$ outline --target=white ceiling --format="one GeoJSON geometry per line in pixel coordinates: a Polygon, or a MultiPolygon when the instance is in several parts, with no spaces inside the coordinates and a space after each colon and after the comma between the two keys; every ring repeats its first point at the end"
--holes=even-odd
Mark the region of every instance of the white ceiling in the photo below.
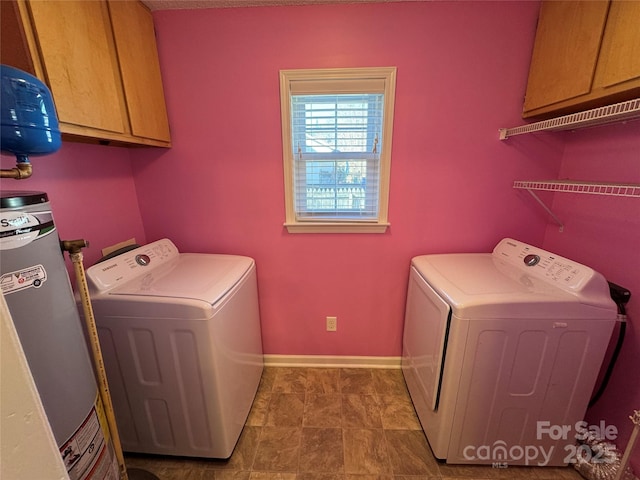
{"type": "Polygon", "coordinates": [[[423,0],[142,0],[151,10],[188,9],[212,8],[252,7],[259,6],[305,5],[320,4],[376,3],[381,2],[414,1],[425,1],[423,0]]]}

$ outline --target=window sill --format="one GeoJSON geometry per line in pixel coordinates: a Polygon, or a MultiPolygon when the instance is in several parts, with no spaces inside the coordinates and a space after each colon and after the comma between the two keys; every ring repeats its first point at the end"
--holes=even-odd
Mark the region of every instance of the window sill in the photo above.
{"type": "Polygon", "coordinates": [[[352,222],[300,222],[296,223],[285,223],[284,225],[287,229],[288,233],[374,233],[376,234],[385,233],[390,224],[388,223],[374,223],[352,222]]]}

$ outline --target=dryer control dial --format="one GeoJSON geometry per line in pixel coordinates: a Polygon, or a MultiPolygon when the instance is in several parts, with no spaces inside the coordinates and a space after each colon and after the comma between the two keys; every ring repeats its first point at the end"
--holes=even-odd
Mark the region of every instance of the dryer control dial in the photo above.
{"type": "Polygon", "coordinates": [[[135,260],[137,264],[143,266],[147,266],[150,264],[151,260],[149,256],[145,254],[139,254],[135,256],[135,260]]]}
{"type": "Polygon", "coordinates": [[[524,261],[525,265],[529,266],[529,267],[537,265],[540,261],[540,256],[535,254],[529,254],[524,257],[524,261]]]}

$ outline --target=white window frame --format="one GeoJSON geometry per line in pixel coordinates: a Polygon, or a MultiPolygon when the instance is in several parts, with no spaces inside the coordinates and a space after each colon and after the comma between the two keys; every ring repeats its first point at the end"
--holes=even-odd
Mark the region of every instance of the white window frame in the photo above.
{"type": "Polygon", "coordinates": [[[289,233],[384,233],[390,225],[388,218],[389,188],[396,78],[396,67],[311,69],[303,70],[280,70],[281,116],[282,130],[286,220],[284,224],[289,233]],[[316,219],[310,220],[297,218],[295,209],[294,156],[292,145],[291,120],[291,94],[312,94],[373,93],[366,87],[371,84],[382,85],[384,96],[383,126],[379,166],[378,214],[377,219],[362,221],[356,220],[316,219]]]}

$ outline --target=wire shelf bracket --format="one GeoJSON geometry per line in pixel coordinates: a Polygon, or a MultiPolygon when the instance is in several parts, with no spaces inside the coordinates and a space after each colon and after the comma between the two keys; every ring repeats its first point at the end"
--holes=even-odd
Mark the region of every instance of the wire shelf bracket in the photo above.
{"type": "Polygon", "coordinates": [[[499,140],[505,140],[512,136],[542,131],[556,131],[576,129],[599,125],[625,121],[640,118],[640,97],[632,100],[580,112],[546,120],[516,127],[499,129],[499,140]]]}
{"type": "MultiPolygon", "coordinates": [[[[525,189],[536,201],[549,215],[553,220],[559,227],[559,232],[563,232],[564,228],[564,224],[554,212],[546,205],[532,189],[526,188],[525,189]]],[[[514,184],[514,188],[520,188],[522,187],[515,187],[514,184]]]]}
{"type": "Polygon", "coordinates": [[[539,198],[535,191],[547,191],[569,193],[625,197],[640,198],[640,184],[625,184],[594,182],[563,180],[557,180],[553,181],[514,181],[513,188],[527,190],[530,195],[537,201],[551,217],[560,228],[561,233],[564,227],[563,223],[543,201],[539,198]]]}

